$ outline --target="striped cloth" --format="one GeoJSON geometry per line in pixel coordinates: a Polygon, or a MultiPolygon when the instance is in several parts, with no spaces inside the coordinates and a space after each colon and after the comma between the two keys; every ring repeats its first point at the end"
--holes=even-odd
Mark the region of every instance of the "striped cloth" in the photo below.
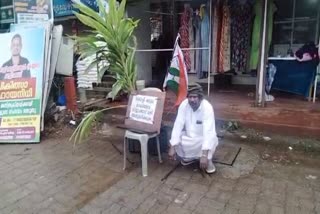
{"type": "MultiPolygon", "coordinates": [[[[180,42],[181,40],[181,48],[188,48],[190,47],[189,40],[189,26],[190,12],[190,8],[185,8],[184,12],[183,13],[180,18],[180,27],[179,32],[181,37],[180,42]]],[[[190,71],[191,69],[191,64],[190,51],[188,50],[184,50],[183,52],[187,71],[190,71]]]]}
{"type": "Polygon", "coordinates": [[[221,38],[220,44],[219,55],[218,72],[225,72],[230,70],[231,68],[231,60],[230,62],[231,54],[231,34],[230,36],[231,30],[231,23],[230,10],[227,1],[225,1],[223,7],[222,12],[223,10],[222,19],[221,38]]]}

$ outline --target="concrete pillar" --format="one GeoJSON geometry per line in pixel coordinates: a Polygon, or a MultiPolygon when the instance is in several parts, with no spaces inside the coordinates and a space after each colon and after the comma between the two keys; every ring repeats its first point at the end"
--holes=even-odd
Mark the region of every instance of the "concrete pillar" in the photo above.
{"type": "Polygon", "coordinates": [[[260,52],[258,68],[258,75],[256,87],[256,106],[259,107],[264,107],[265,105],[265,87],[266,71],[266,67],[268,52],[267,54],[268,47],[267,49],[268,33],[268,11],[269,7],[268,6],[268,1],[270,0],[261,0],[263,1],[262,8],[261,8],[263,12],[262,27],[260,48],[260,52]]]}
{"type": "MultiPolygon", "coordinates": [[[[140,20],[139,25],[135,32],[135,34],[137,41],[137,49],[151,49],[151,33],[150,18],[150,14],[144,11],[150,11],[150,0],[143,0],[145,1],[140,1],[132,6],[127,7],[128,17],[140,20]]],[[[137,80],[145,80],[147,84],[151,82],[152,78],[152,63],[151,56],[152,52],[136,52],[136,59],[138,76],[137,80]]]]}

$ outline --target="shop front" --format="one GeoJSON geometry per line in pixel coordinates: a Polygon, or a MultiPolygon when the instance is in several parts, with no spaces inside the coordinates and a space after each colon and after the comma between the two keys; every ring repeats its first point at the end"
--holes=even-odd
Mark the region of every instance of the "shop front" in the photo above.
{"type": "MultiPolygon", "coordinates": [[[[202,83],[214,83],[218,85],[223,85],[219,80],[227,82],[228,78],[233,85],[256,85],[256,78],[259,67],[263,35],[266,33],[266,57],[273,57],[284,58],[293,53],[310,41],[318,43],[319,19],[319,1],[289,1],[269,0],[266,9],[267,32],[263,32],[264,12],[264,1],[260,0],[214,1],[199,0],[181,1],[151,0],[149,5],[143,2],[143,8],[138,6],[138,14],[132,13],[128,15],[141,19],[143,23],[139,29],[142,34],[137,35],[139,42],[138,52],[145,56],[151,56],[151,65],[152,80],[162,83],[171,59],[174,42],[178,33],[181,35],[180,45],[184,52],[186,65],[189,75],[189,79],[202,83]],[[147,41],[150,34],[150,42],[147,41]],[[149,20],[150,26],[146,25],[149,20]]],[[[143,57],[146,62],[149,58],[143,57]]],[[[150,69],[149,67],[142,70],[150,69]]]]}
{"type": "MultiPolygon", "coordinates": [[[[174,42],[180,33],[180,45],[184,54],[189,81],[201,83],[207,92],[209,100],[213,103],[218,118],[226,120],[236,120],[251,124],[262,124],[286,127],[307,127],[307,129],[320,131],[319,118],[320,120],[319,103],[316,99],[316,79],[317,67],[312,65],[306,66],[313,62],[298,62],[292,54],[309,42],[319,43],[320,1],[316,0],[301,1],[297,0],[202,0],[142,0],[127,8],[128,16],[141,20],[136,35],[138,48],[136,58],[138,70],[138,79],[145,81],[146,85],[156,86],[161,88],[172,58],[174,42]],[[315,104],[307,101],[310,96],[315,100],[315,104]],[[306,65],[301,69],[293,63],[306,65]],[[303,115],[310,119],[302,119],[303,115]],[[256,106],[268,107],[261,109],[256,106]],[[270,68],[279,68],[275,71],[270,68]]],[[[53,0],[54,24],[61,24],[64,28],[64,34],[69,35],[83,33],[86,28],[71,14],[72,7],[69,0],[53,0]]],[[[1,31],[6,32],[13,21],[10,11],[12,0],[1,1],[1,31]]],[[[97,6],[90,0],[81,0],[93,8],[97,6]]]]}
{"type": "Polygon", "coordinates": [[[301,1],[293,0],[289,1],[271,0],[203,1],[199,0],[183,1],[150,0],[148,5],[143,2],[143,6],[135,5],[135,12],[128,15],[141,19],[142,23],[139,27],[137,36],[138,40],[138,70],[142,73],[139,77],[154,85],[161,87],[172,57],[172,53],[174,42],[178,33],[181,35],[180,45],[184,52],[189,81],[201,83],[207,90],[209,99],[213,103],[218,118],[226,120],[237,120],[255,126],[260,124],[278,129],[285,129],[289,127],[299,130],[306,129],[313,133],[320,130],[319,122],[320,116],[318,101],[314,103],[308,102],[309,97],[316,97],[316,87],[317,61],[315,56],[310,62],[300,62],[295,58],[294,53],[305,45],[313,41],[313,46],[318,46],[319,40],[319,21],[320,1],[301,1]],[[272,66],[278,67],[278,71],[273,73],[272,66]],[[260,109],[259,106],[267,108],[260,109]]]}

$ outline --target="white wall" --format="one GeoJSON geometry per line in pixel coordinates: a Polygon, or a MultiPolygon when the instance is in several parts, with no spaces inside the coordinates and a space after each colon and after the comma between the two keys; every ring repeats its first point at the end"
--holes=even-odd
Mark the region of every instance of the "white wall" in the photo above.
{"type": "MultiPolygon", "coordinates": [[[[150,14],[143,11],[150,11],[150,0],[144,0],[137,4],[128,8],[127,12],[129,17],[140,20],[139,25],[135,32],[135,35],[137,39],[137,49],[151,49],[151,43],[150,39],[151,35],[150,14]]],[[[151,82],[152,78],[152,69],[151,52],[136,52],[136,59],[138,75],[138,80],[145,80],[147,84],[151,82]]]]}

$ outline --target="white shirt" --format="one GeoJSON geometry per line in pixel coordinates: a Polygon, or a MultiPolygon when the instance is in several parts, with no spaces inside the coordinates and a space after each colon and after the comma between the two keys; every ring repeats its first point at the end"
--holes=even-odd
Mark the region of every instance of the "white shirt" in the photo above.
{"type": "Polygon", "coordinates": [[[188,157],[197,156],[200,151],[194,151],[197,150],[214,150],[218,143],[215,127],[215,118],[213,108],[211,104],[207,100],[203,99],[199,107],[195,112],[191,107],[188,102],[188,98],[181,103],[178,110],[178,114],[173,127],[170,143],[172,146],[181,145],[184,149],[184,156],[188,157]]]}

